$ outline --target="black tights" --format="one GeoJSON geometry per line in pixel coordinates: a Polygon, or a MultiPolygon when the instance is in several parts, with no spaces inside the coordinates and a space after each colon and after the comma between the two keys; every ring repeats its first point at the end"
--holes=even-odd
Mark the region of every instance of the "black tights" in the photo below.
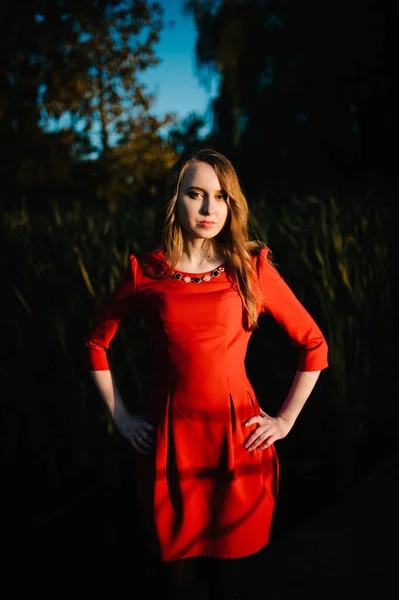
{"type": "Polygon", "coordinates": [[[167,592],[170,597],[176,600],[229,600],[238,599],[243,600],[251,596],[252,582],[257,579],[259,572],[259,567],[256,561],[256,555],[249,557],[234,559],[219,559],[207,557],[194,557],[174,562],[162,563],[157,580],[161,592],[167,592]]]}

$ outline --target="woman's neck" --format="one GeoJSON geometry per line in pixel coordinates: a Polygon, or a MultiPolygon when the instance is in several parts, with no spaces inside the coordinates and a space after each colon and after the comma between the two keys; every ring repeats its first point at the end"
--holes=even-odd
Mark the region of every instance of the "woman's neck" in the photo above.
{"type": "Polygon", "coordinates": [[[223,254],[217,246],[216,244],[205,244],[199,245],[186,243],[184,247],[182,255],[176,266],[176,269],[187,272],[199,273],[214,269],[222,264],[224,260],[223,254]]]}

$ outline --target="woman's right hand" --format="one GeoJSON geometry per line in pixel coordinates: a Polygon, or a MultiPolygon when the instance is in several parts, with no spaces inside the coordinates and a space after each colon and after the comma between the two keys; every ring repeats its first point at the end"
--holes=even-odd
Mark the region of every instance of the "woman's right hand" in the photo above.
{"type": "Polygon", "coordinates": [[[153,443],[153,438],[152,434],[155,428],[142,416],[127,416],[114,421],[119,431],[132,445],[135,450],[142,454],[146,454],[151,450],[153,443]]]}

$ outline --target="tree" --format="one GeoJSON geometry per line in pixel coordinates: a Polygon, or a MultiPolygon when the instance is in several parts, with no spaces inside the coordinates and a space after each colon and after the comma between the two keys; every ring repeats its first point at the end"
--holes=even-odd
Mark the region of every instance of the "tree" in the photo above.
{"type": "Polygon", "coordinates": [[[201,130],[205,125],[205,121],[203,117],[194,112],[192,112],[169,129],[168,136],[173,146],[179,154],[187,154],[196,151],[202,147],[204,138],[201,134],[201,130]]]}
{"type": "MultiPolygon", "coordinates": [[[[140,80],[140,73],[160,63],[154,52],[154,45],[159,39],[159,34],[163,26],[161,6],[157,3],[150,3],[144,0],[98,0],[88,3],[88,11],[81,11],[77,14],[63,14],[60,4],[59,24],[62,28],[65,20],[69,20],[71,37],[53,54],[44,85],[42,104],[47,118],[59,119],[67,113],[75,130],[79,132],[79,138],[89,140],[88,148],[93,145],[97,155],[106,154],[114,145],[124,146],[137,135],[137,123],[145,127],[153,99],[140,80]]],[[[164,121],[159,123],[160,128],[171,119],[168,115],[164,121]]],[[[151,117],[151,128],[154,123],[151,117]]]]}
{"type": "Polygon", "coordinates": [[[296,2],[285,0],[220,0],[214,3],[207,0],[187,0],[185,6],[194,15],[198,29],[197,56],[200,73],[204,70],[217,70],[220,75],[220,90],[214,105],[215,131],[219,132],[220,141],[239,153],[244,162],[246,157],[252,157],[247,169],[262,176],[256,183],[258,190],[266,173],[272,178],[306,182],[317,177],[320,184],[341,177],[363,179],[369,173],[393,173],[393,160],[388,140],[393,138],[393,119],[395,100],[393,93],[393,63],[390,59],[394,29],[391,23],[393,16],[392,2],[371,0],[348,2],[337,0],[320,3],[315,0],[296,2]]]}
{"type": "MultiPolygon", "coordinates": [[[[32,0],[27,4],[17,1],[3,6],[0,75],[1,88],[0,143],[7,152],[7,158],[1,167],[9,183],[11,197],[23,197],[32,186],[49,182],[53,174],[62,173],[62,184],[70,184],[76,169],[81,172],[80,160],[90,158],[95,160],[85,170],[95,175],[90,181],[94,188],[94,195],[103,197],[114,206],[121,191],[121,181],[143,183],[142,173],[164,168],[162,154],[165,149],[167,164],[171,161],[168,144],[161,140],[160,131],[171,119],[170,114],[159,119],[151,114],[152,98],[140,80],[140,73],[160,63],[153,51],[163,24],[163,13],[159,3],[142,0],[102,0],[60,1],[32,0]],[[60,157],[59,169],[48,168],[55,155],[60,157]],[[51,151],[36,152],[37,146],[43,146],[51,151]],[[60,144],[62,152],[50,152],[60,144]]],[[[127,190],[134,194],[138,187],[127,185],[127,190]]]]}

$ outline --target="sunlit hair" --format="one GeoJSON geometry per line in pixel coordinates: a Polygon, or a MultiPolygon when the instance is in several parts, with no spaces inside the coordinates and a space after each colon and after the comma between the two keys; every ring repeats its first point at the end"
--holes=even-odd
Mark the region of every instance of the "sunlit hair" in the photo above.
{"type": "Polygon", "coordinates": [[[177,215],[177,201],[182,181],[185,174],[190,165],[196,162],[202,162],[211,166],[215,171],[222,189],[226,194],[226,200],[228,207],[228,215],[225,226],[216,238],[225,261],[230,266],[246,311],[246,327],[250,330],[257,328],[257,319],[259,298],[252,283],[254,274],[252,257],[264,244],[258,241],[250,241],[248,232],[249,218],[249,209],[236,172],[231,162],[223,155],[212,149],[202,149],[189,158],[180,159],[170,171],[166,188],[167,199],[162,230],[162,248],[172,271],[182,256],[184,245],[183,230],[177,215]]]}

